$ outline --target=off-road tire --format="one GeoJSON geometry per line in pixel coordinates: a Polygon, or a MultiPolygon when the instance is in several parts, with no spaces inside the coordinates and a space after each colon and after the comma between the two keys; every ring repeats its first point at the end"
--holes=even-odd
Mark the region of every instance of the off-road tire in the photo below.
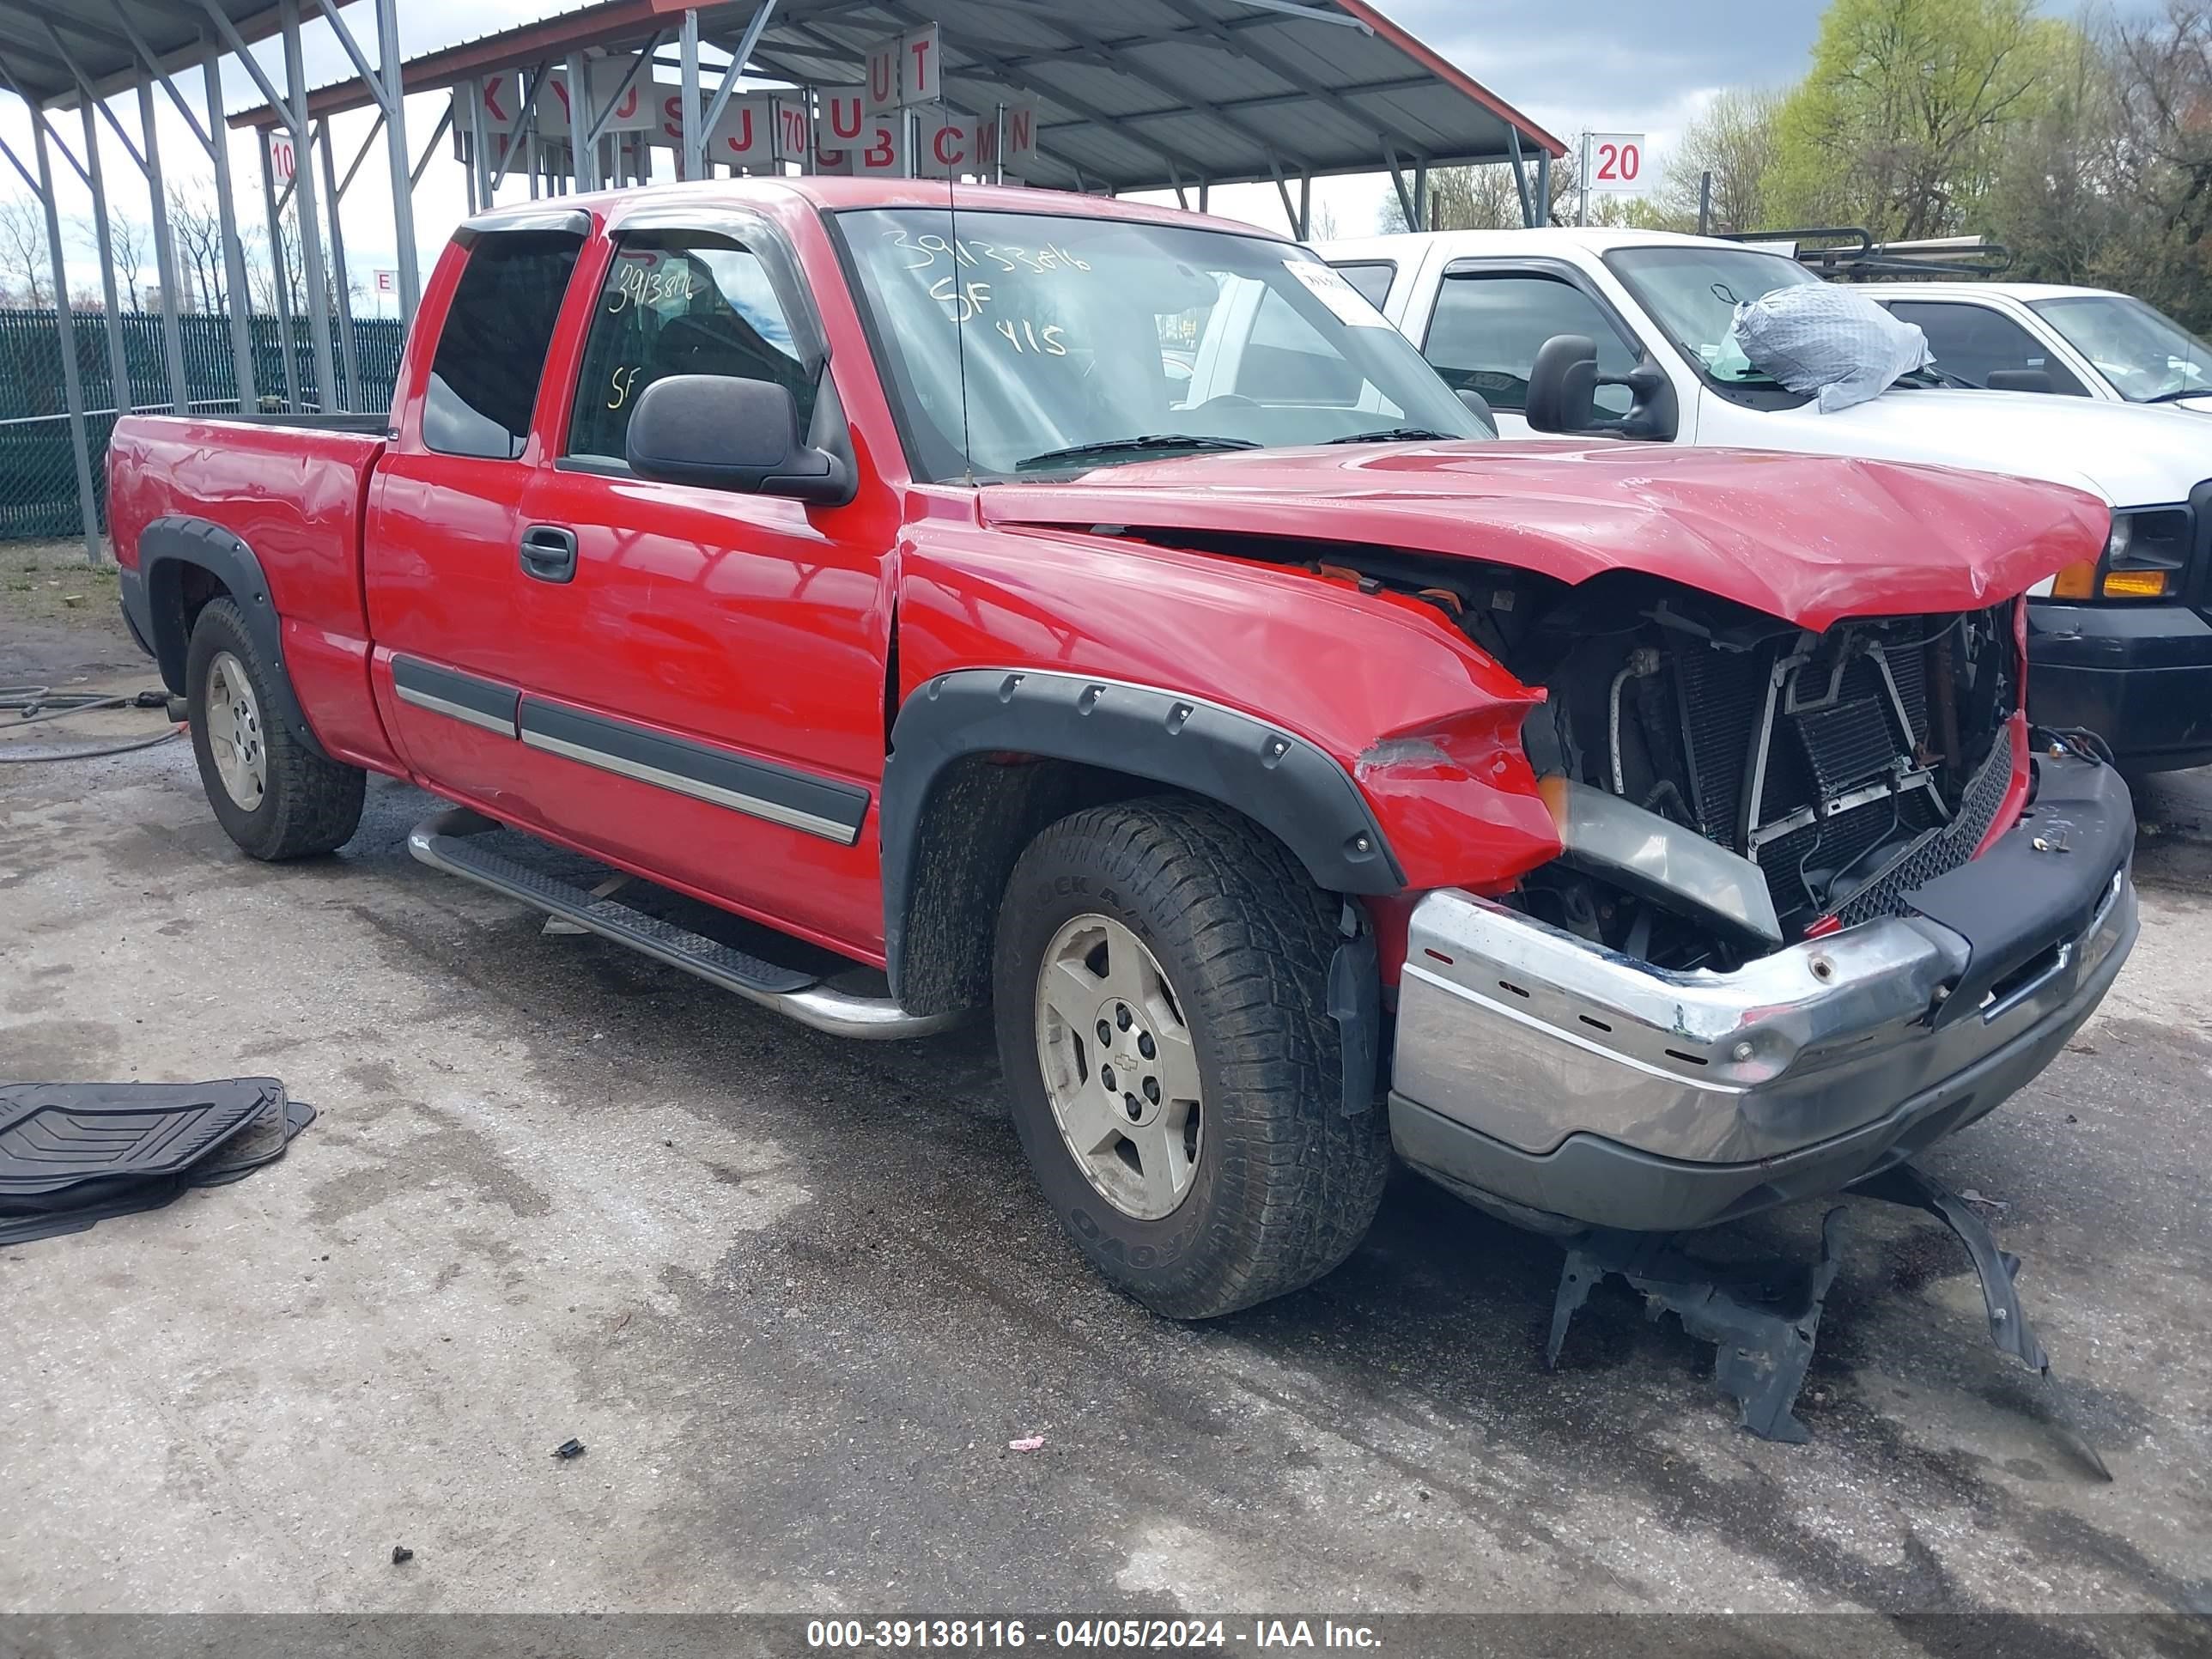
{"type": "Polygon", "coordinates": [[[356,830],[363,810],[366,774],[362,770],[313,753],[285,724],[276,693],[283,670],[259,653],[238,606],[227,599],[204,605],[194,621],[186,656],[187,705],[193,750],[207,797],[221,827],[242,850],[258,860],[278,861],[331,852],[346,842],[356,830]],[[210,672],[217,656],[227,653],[242,667],[258,710],[265,756],[265,793],[250,811],[233,799],[219,773],[209,738],[208,710],[210,672]]]}
{"type": "Polygon", "coordinates": [[[1047,827],[1018,858],[999,915],[994,966],[996,1035],[1018,1133],[1041,1187],[1079,1249],[1103,1276],[1158,1313],[1182,1320],[1216,1317],[1304,1287],[1340,1265],[1363,1240],[1377,1208],[1392,1161],[1385,1119],[1376,1108],[1348,1116],[1343,1110],[1340,1032],[1326,1012],[1328,969],[1339,938],[1341,901],[1319,889],[1283,844],[1230,810],[1201,800],[1164,796],[1085,810],[1047,827]],[[1203,1087],[1202,1145],[1187,1196],[1162,1220],[1138,1220],[1105,1200],[1078,1163],[1055,1116],[1039,1052],[1038,976],[1048,949],[1064,924],[1087,914],[1121,922],[1151,951],[1172,987],[1192,1038],[1203,1087]]]}

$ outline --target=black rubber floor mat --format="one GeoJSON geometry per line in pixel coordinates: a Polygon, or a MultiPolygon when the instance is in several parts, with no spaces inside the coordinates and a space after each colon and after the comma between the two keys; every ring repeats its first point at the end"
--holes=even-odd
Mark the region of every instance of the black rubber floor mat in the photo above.
{"type": "Polygon", "coordinates": [[[149,1178],[114,1178],[71,1189],[67,1207],[55,1207],[51,1197],[28,1199],[0,1195],[0,1247],[88,1230],[99,1220],[161,1208],[192,1188],[228,1184],[282,1157],[290,1142],[317,1115],[311,1103],[287,1099],[280,1087],[264,1100],[257,1114],[224,1144],[198,1163],[182,1170],[149,1178]]]}
{"type": "Polygon", "coordinates": [[[63,1200],[80,1187],[119,1180],[142,1180],[177,1173],[206,1158],[284,1097],[282,1084],[273,1078],[248,1078],[189,1085],[30,1083],[0,1085],[0,1203],[39,1197],[63,1200]]]}

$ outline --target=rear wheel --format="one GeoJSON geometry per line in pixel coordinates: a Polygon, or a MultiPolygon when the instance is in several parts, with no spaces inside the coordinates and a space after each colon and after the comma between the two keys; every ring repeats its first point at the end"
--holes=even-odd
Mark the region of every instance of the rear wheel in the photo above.
{"type": "Polygon", "coordinates": [[[194,622],[186,661],[187,702],[193,749],[207,796],[220,823],[235,843],[257,860],[280,860],[331,851],[349,840],[358,825],[364,801],[365,773],[315,754],[283,724],[276,696],[277,669],[257,653],[243,617],[233,602],[224,599],[207,604],[194,622]]]}
{"type": "Polygon", "coordinates": [[[1244,819],[1210,803],[1165,798],[1086,810],[1046,829],[1018,861],[1000,917],[995,972],[997,1034],[1018,1132],[1039,1182],[1080,1249],[1104,1276],[1163,1315],[1213,1317],[1301,1287],[1332,1269],[1357,1247],[1377,1208],[1390,1158],[1379,1112],[1344,1115],[1338,1032],[1326,1012],[1326,988],[1340,902],[1320,890],[1284,847],[1244,819]]]}

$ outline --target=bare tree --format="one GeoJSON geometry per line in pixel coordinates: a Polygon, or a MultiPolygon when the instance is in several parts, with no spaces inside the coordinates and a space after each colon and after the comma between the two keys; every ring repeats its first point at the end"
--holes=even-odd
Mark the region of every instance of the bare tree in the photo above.
{"type": "MultiPolygon", "coordinates": [[[[143,310],[142,283],[153,263],[151,228],[111,208],[108,216],[108,231],[120,306],[124,310],[135,313],[143,310]]],[[[97,226],[88,217],[70,221],[70,234],[76,246],[96,261],[99,249],[97,226]]]]}
{"type": "Polygon", "coordinates": [[[204,193],[187,194],[182,188],[173,186],[168,194],[168,216],[182,282],[203,313],[220,313],[227,306],[227,273],[220,215],[214,202],[204,193]]]}
{"type": "MultiPolygon", "coordinates": [[[[1421,228],[1457,229],[1513,228],[1523,224],[1520,191],[1510,163],[1431,169],[1428,178],[1431,224],[1421,228]]],[[[1578,182],[1572,155],[1557,159],[1549,170],[1551,219],[1556,222],[1570,218],[1578,182]]],[[[1407,229],[1403,209],[1394,191],[1382,202],[1380,230],[1388,234],[1407,229]]],[[[1525,170],[1532,196],[1536,187],[1536,168],[1532,164],[1525,170]]]]}
{"type": "MultiPolygon", "coordinates": [[[[270,257],[266,230],[255,230],[246,237],[249,291],[253,310],[271,314],[279,309],[276,264],[270,257]]],[[[296,318],[302,311],[305,289],[304,264],[295,216],[289,204],[279,222],[280,252],[283,285],[283,306],[296,318]]]]}
{"type": "Polygon", "coordinates": [[[0,198],[0,300],[36,307],[51,302],[51,270],[44,208],[36,199],[12,196],[0,198]]]}
{"type": "Polygon", "coordinates": [[[112,211],[110,235],[118,285],[124,289],[125,307],[133,313],[143,310],[143,289],[149,276],[155,268],[150,226],[112,211]]]}
{"type": "Polygon", "coordinates": [[[1765,204],[1769,176],[1773,167],[1783,95],[1764,89],[1728,89],[1720,93],[1698,118],[1689,125],[1667,159],[1667,178],[1656,203],[1668,218],[1693,228],[1697,223],[1704,173],[1711,173],[1711,228],[1721,234],[1760,229],[1770,222],[1765,204]]]}
{"type": "Polygon", "coordinates": [[[1488,166],[1437,169],[1429,177],[1431,226],[1423,228],[1460,229],[1515,228],[1522,223],[1518,191],[1510,166],[1488,166]]]}

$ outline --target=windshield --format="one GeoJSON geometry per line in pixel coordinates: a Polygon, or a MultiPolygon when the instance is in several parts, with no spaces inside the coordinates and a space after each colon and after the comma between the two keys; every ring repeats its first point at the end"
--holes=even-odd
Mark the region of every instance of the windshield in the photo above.
{"type": "Polygon", "coordinates": [[[1771,379],[1750,365],[1733,337],[1734,309],[1782,288],[1818,283],[1821,279],[1796,261],[1782,255],[1743,247],[1677,246],[1622,248],[1605,256],[1607,264],[1686,356],[1711,378],[1724,384],[1774,385],[1771,379]]]}
{"type": "Polygon", "coordinates": [[[1029,476],[1218,448],[1310,444],[1383,433],[1476,439],[1490,434],[1419,356],[1341,276],[1300,247],[1255,236],[1111,218],[961,211],[931,210],[847,211],[836,221],[851,249],[884,374],[917,472],[927,479],[1029,476]]]}
{"type": "Polygon", "coordinates": [[[2134,298],[2114,295],[2087,295],[2033,301],[2030,305],[2092,362],[2122,395],[2131,401],[2144,402],[2212,389],[2212,347],[2149,305],[2134,298]]]}

